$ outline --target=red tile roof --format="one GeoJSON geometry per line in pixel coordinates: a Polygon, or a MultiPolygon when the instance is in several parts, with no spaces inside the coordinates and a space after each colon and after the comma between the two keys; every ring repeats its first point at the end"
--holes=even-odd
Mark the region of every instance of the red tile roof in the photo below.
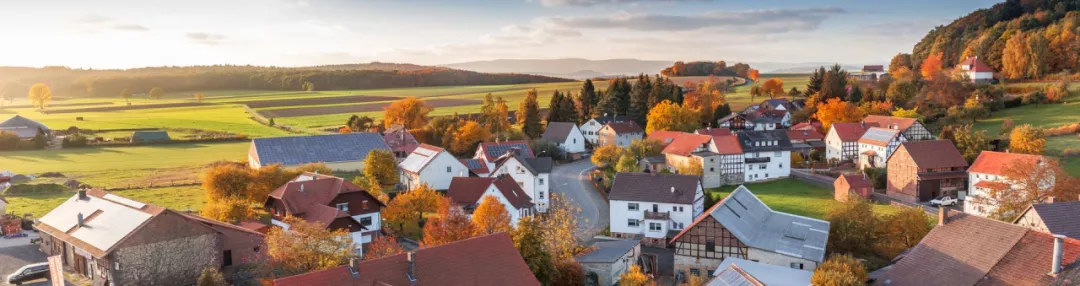
{"type": "Polygon", "coordinates": [[[863,72],[880,72],[884,71],[884,66],[882,65],[865,65],[862,69],[863,72]]]}
{"type": "Polygon", "coordinates": [[[803,122],[796,124],[789,128],[789,130],[815,130],[821,133],[825,133],[821,121],[814,121],[809,123],[803,122]]]}
{"type": "Polygon", "coordinates": [[[414,252],[415,281],[410,281],[406,274],[409,266],[407,253],[359,262],[356,275],[352,274],[348,266],[344,266],[282,278],[274,280],[274,285],[280,286],[303,285],[418,285],[474,285],[478,286],[495,285],[540,285],[528,266],[515,248],[509,235],[503,232],[490,235],[472,238],[437,246],[419,249],[414,252]]]}
{"type": "MultiPolygon", "coordinates": [[[[966,161],[950,140],[929,140],[925,141],[912,141],[902,143],[899,148],[905,148],[917,166],[921,169],[946,168],[959,167],[967,167],[968,165],[966,161]]],[[[894,155],[899,152],[893,152],[894,155]]]]}
{"type": "Polygon", "coordinates": [[[963,66],[969,66],[968,71],[981,72],[995,72],[992,68],[988,66],[976,57],[970,57],[957,64],[956,68],[961,70],[963,66]]]}
{"type": "Polygon", "coordinates": [[[699,129],[694,132],[697,134],[716,136],[719,136],[732,135],[733,133],[730,129],[726,128],[707,128],[705,129],[699,129]]]}
{"type": "Polygon", "coordinates": [[[825,136],[814,129],[813,128],[805,130],[787,130],[788,136],[791,141],[800,141],[804,142],[811,141],[817,141],[824,140],[825,136]]]}
{"type": "Polygon", "coordinates": [[[413,152],[420,144],[418,140],[409,132],[402,127],[394,130],[389,130],[383,135],[383,139],[393,152],[402,152],[406,154],[413,152]]]}
{"type": "Polygon", "coordinates": [[[709,142],[714,136],[685,133],[679,133],[672,142],[665,147],[662,152],[666,154],[673,154],[683,156],[688,156],[696,150],[709,142]]]}
{"type": "Polygon", "coordinates": [[[851,188],[864,188],[868,187],[872,188],[873,186],[871,182],[862,175],[843,175],[838,178],[838,180],[845,180],[851,188]]]}
{"type": "Polygon", "coordinates": [[[992,151],[983,151],[975,161],[971,165],[968,172],[973,172],[1003,176],[1005,171],[1010,165],[1027,160],[1040,160],[1043,158],[1038,155],[1011,153],[998,152],[992,151]]]}
{"type": "Polygon", "coordinates": [[[743,151],[737,135],[728,135],[726,136],[713,136],[713,142],[717,149],[719,154],[726,155],[743,154],[743,151]]]}
{"type": "Polygon", "coordinates": [[[847,142],[853,142],[858,141],[869,128],[876,126],[871,124],[849,123],[834,123],[831,127],[837,134],[842,141],[847,142]]]}
{"type": "Polygon", "coordinates": [[[467,205],[478,204],[488,188],[493,184],[510,203],[517,209],[527,208],[533,205],[530,198],[511,177],[488,178],[472,177],[456,177],[451,180],[449,189],[447,191],[447,196],[457,204],[462,205],[467,205]]]}
{"type": "Polygon", "coordinates": [[[655,131],[648,134],[647,139],[659,141],[665,147],[673,142],[678,135],[682,133],[677,131],[655,131]]]}
{"type": "Polygon", "coordinates": [[[895,117],[891,116],[873,115],[869,115],[861,121],[869,125],[874,124],[874,126],[885,128],[890,128],[895,125],[897,130],[906,130],[917,122],[917,120],[913,118],[895,117]]]}
{"type": "MultiPolygon", "coordinates": [[[[271,192],[267,200],[280,200],[286,211],[291,215],[303,218],[307,221],[329,224],[336,218],[349,215],[346,213],[328,205],[340,194],[366,191],[348,181],[338,177],[309,173],[305,173],[271,192]],[[310,180],[300,180],[304,178],[310,178],[310,180]]],[[[374,200],[381,205],[383,203],[374,200]]]]}
{"type": "MultiPolygon", "coordinates": [[[[980,284],[987,285],[1047,285],[1055,279],[1048,274],[1052,268],[1054,240],[1053,235],[1033,230],[1028,230],[1026,235],[1021,238],[1013,247],[989,272],[980,284]]],[[[1080,241],[1065,237],[1063,248],[1063,266],[1077,259],[1080,255],[1080,241]]]]}

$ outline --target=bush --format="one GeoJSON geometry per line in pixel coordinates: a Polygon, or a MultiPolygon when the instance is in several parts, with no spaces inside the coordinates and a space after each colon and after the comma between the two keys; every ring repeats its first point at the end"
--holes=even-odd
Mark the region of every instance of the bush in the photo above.
{"type": "Polygon", "coordinates": [[[65,137],[62,141],[61,146],[63,148],[71,148],[86,147],[89,141],[87,137],[81,134],[74,134],[65,137]]]}
{"type": "Polygon", "coordinates": [[[865,268],[859,260],[850,255],[837,255],[833,254],[813,272],[811,283],[815,285],[852,286],[859,285],[864,285],[868,278],[868,274],[865,268]]]}
{"type": "Polygon", "coordinates": [[[1064,157],[1068,158],[1075,157],[1080,157],[1080,148],[1068,148],[1064,149],[1061,155],[1064,157]]]}
{"type": "Polygon", "coordinates": [[[1076,122],[1078,123],[1069,124],[1057,127],[1045,129],[1043,133],[1046,137],[1057,136],[1068,135],[1080,133],[1080,122],[1076,122]]]}
{"type": "Polygon", "coordinates": [[[67,187],[59,184],[19,184],[11,186],[2,194],[10,196],[30,195],[63,193],[69,190],[67,187]]]}
{"type": "Polygon", "coordinates": [[[875,189],[882,189],[886,187],[887,181],[887,170],[884,168],[864,168],[863,172],[870,180],[873,184],[875,189]]]}
{"type": "Polygon", "coordinates": [[[223,286],[228,285],[224,277],[221,272],[214,268],[205,268],[202,272],[197,282],[197,286],[223,286]]]}
{"type": "Polygon", "coordinates": [[[4,132],[0,131],[0,151],[7,150],[16,150],[19,146],[20,140],[16,134],[12,132],[4,132]]]}
{"type": "Polygon", "coordinates": [[[531,140],[529,144],[535,155],[539,157],[551,157],[553,160],[560,161],[566,160],[566,155],[564,151],[554,142],[550,140],[542,139],[531,140]]]}

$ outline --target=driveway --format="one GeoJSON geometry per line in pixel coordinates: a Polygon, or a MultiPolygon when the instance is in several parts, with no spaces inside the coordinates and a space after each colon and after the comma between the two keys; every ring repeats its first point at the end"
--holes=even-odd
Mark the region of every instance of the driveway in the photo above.
{"type": "Polygon", "coordinates": [[[581,208],[581,212],[578,217],[582,224],[581,230],[577,235],[580,240],[588,242],[608,225],[609,217],[608,205],[606,201],[592,186],[587,173],[595,168],[590,160],[585,159],[575,162],[558,166],[553,169],[552,176],[553,187],[552,192],[566,198],[573,204],[581,208]]]}
{"type": "MultiPolygon", "coordinates": [[[[43,262],[47,261],[45,254],[39,250],[38,246],[33,244],[29,243],[29,239],[38,237],[38,234],[33,232],[26,232],[31,236],[27,237],[12,239],[4,239],[0,238],[0,279],[0,285],[8,285],[6,280],[8,275],[28,264],[43,262]]],[[[40,280],[34,282],[44,282],[40,285],[47,285],[46,280],[40,280]]],[[[26,285],[38,284],[36,283],[23,284],[26,285]]]]}

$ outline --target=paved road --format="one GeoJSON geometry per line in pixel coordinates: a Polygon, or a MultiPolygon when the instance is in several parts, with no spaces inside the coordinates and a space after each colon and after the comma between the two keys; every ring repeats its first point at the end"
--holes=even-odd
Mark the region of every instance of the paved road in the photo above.
{"type": "Polygon", "coordinates": [[[582,230],[577,237],[583,241],[589,241],[609,224],[609,214],[607,201],[595,191],[589,181],[587,172],[596,167],[588,160],[580,160],[573,163],[558,166],[553,169],[552,176],[553,187],[552,192],[567,198],[582,209],[578,219],[582,221],[582,230]]]}

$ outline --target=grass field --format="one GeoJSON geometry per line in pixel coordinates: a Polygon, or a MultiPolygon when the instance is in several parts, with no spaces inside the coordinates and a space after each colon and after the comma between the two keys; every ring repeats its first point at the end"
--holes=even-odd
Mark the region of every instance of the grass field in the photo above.
{"type": "MultiPolygon", "coordinates": [[[[823,219],[829,208],[839,203],[833,199],[832,190],[793,179],[784,179],[775,181],[744,185],[773,210],[820,219],[823,219]]],[[[718,202],[732,192],[737,186],[726,186],[716,189],[709,189],[707,196],[711,196],[718,202]]],[[[874,204],[873,208],[876,215],[886,215],[896,212],[895,207],[882,204],[874,204]]]]}
{"type": "MultiPolygon", "coordinates": [[[[111,192],[118,195],[130,198],[141,202],[153,204],[176,210],[184,211],[190,209],[194,211],[199,211],[205,202],[205,197],[200,186],[182,186],[178,187],[169,187],[123,190],[111,192]]],[[[75,194],[74,192],[13,196],[5,197],[9,202],[8,211],[19,215],[30,213],[39,218],[75,194]]]]}
{"type": "MultiPolygon", "coordinates": [[[[974,127],[980,130],[987,130],[990,136],[997,136],[1005,119],[1012,119],[1015,125],[1030,124],[1037,127],[1050,128],[1080,122],[1080,85],[1073,84],[1071,89],[1072,93],[1063,99],[1063,103],[1034,105],[1027,105],[1008,109],[994,113],[991,118],[980,120],[974,127]]],[[[1080,148],[1080,139],[1076,136],[1057,136],[1048,138],[1047,146],[1045,154],[1052,156],[1060,156],[1064,148],[1080,148]]],[[[1069,173],[1075,176],[1080,176],[1080,158],[1075,157],[1064,159],[1062,163],[1069,173]]],[[[1029,86],[1034,85],[1047,85],[1047,83],[1018,83],[1017,85],[1029,86]]]]}
{"type": "Polygon", "coordinates": [[[797,88],[801,91],[805,90],[806,86],[809,82],[809,75],[801,74],[780,74],[776,75],[762,75],[757,82],[751,85],[740,86],[735,88],[735,92],[729,93],[725,95],[728,103],[731,104],[732,111],[740,111],[751,105],[759,103],[766,98],[757,97],[752,102],[749,93],[752,86],[760,84],[770,79],[775,78],[782,80],[784,84],[783,86],[785,91],[789,90],[793,87],[797,88]]]}

